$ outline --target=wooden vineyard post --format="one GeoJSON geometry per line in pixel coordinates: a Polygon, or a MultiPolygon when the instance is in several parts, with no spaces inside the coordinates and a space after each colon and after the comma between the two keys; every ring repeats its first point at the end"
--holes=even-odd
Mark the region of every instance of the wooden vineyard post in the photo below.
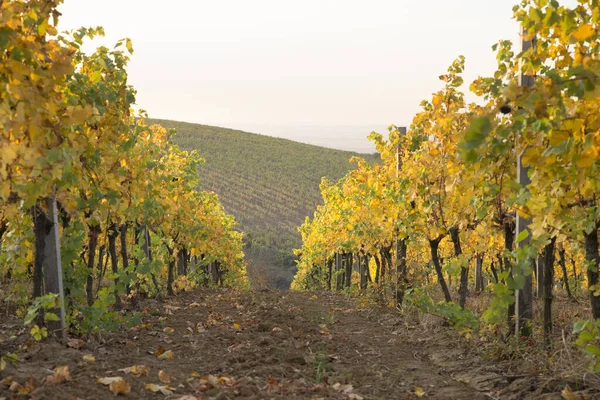
{"type": "Polygon", "coordinates": [[[544,254],[543,252],[538,255],[536,265],[535,263],[536,269],[536,292],[535,294],[537,298],[544,298],[544,288],[543,284],[544,280],[544,254]]]}
{"type": "MultiPolygon", "coordinates": [[[[515,290],[515,331],[516,335],[529,336],[531,333],[531,323],[533,316],[532,306],[533,300],[533,287],[532,274],[525,274],[524,285],[522,289],[515,290]]],[[[529,230],[530,220],[529,216],[524,216],[521,212],[517,211],[516,222],[516,235],[517,239],[516,248],[528,247],[531,242],[530,232],[529,230]],[[525,231],[529,231],[527,235],[524,239],[520,234],[525,231]]],[[[531,182],[528,176],[528,168],[522,165],[522,153],[517,155],[517,181],[522,187],[526,188],[531,182]]],[[[535,46],[535,38],[526,41],[525,33],[522,29],[521,34],[521,41],[522,51],[525,51],[535,46]]],[[[519,85],[531,87],[534,83],[534,77],[525,74],[521,72],[519,81],[519,85]]],[[[517,265],[520,263],[517,258],[517,265]]]]}
{"type": "Polygon", "coordinates": [[[475,280],[475,292],[479,292],[483,291],[484,287],[483,276],[483,255],[479,253],[476,256],[475,280]]]}
{"type": "Polygon", "coordinates": [[[345,287],[350,288],[352,285],[353,260],[353,257],[352,253],[348,253],[344,252],[343,255],[343,260],[345,271],[345,287]]]}
{"type": "Polygon", "coordinates": [[[46,198],[46,204],[50,214],[49,216],[52,223],[52,227],[45,237],[44,256],[43,266],[44,274],[44,290],[46,294],[53,293],[58,295],[59,305],[57,308],[50,311],[57,315],[58,321],[47,320],[47,327],[49,331],[61,340],[66,341],[66,331],[64,301],[63,283],[61,259],[59,229],[56,198],[46,198]]]}
{"type": "Polygon", "coordinates": [[[366,287],[366,274],[365,274],[363,258],[359,252],[356,256],[359,275],[360,278],[359,285],[360,290],[364,290],[366,287]]]}
{"type": "Polygon", "coordinates": [[[327,287],[328,291],[331,291],[332,289],[332,285],[333,263],[333,259],[329,258],[326,262],[327,272],[327,287]]]}
{"type": "MultiPolygon", "coordinates": [[[[398,230],[396,232],[396,260],[395,264],[396,268],[396,307],[400,307],[402,304],[405,290],[406,268],[406,238],[400,239],[398,230]]],[[[401,144],[398,143],[396,155],[397,160],[396,177],[398,179],[400,175],[400,171],[402,167],[402,159],[401,157],[402,153],[401,144]]],[[[406,127],[398,127],[398,131],[402,136],[406,135],[407,129],[406,127]]]]}
{"type": "Polygon", "coordinates": [[[335,258],[336,282],[336,290],[339,290],[338,291],[343,289],[344,278],[344,274],[342,272],[342,258],[341,253],[337,252],[336,251],[335,258]]]}

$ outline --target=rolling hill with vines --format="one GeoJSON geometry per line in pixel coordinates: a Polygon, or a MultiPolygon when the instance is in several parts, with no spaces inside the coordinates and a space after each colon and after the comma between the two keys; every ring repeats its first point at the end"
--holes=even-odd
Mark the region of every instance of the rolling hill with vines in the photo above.
{"type": "Polygon", "coordinates": [[[307,216],[312,216],[318,204],[322,203],[319,187],[322,177],[337,181],[355,166],[348,158],[358,155],[372,162],[379,159],[376,154],[363,154],[321,147],[269,136],[213,126],[159,119],[150,120],[177,131],[172,141],[185,150],[196,150],[206,162],[200,167],[200,189],[216,192],[227,212],[233,214],[239,222],[241,230],[245,232],[245,252],[249,265],[249,275],[255,283],[281,288],[288,288],[295,271],[295,258],[291,250],[300,247],[301,241],[297,228],[307,216]]]}

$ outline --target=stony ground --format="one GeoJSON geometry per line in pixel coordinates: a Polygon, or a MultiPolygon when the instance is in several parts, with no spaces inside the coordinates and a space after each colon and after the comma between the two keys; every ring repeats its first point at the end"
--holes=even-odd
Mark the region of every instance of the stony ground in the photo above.
{"type": "MultiPolygon", "coordinates": [[[[390,311],[356,307],[354,300],[325,293],[257,292],[243,293],[204,290],[183,294],[161,303],[151,301],[144,304],[144,322],[134,329],[116,333],[105,333],[85,341],[72,339],[67,346],[49,342],[31,344],[18,350],[20,361],[1,372],[0,398],[69,399],[103,399],[115,397],[149,399],[356,399],[481,399],[560,398],[561,385],[542,384],[538,376],[510,375],[494,362],[483,360],[473,346],[458,340],[448,327],[437,327],[438,322],[410,321],[390,311]]],[[[9,341],[1,343],[3,354],[10,349],[9,341]]]]}

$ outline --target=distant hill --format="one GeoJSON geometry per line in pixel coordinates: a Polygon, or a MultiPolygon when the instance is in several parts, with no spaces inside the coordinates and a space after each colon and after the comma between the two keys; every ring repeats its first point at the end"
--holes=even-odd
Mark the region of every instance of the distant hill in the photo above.
{"type": "Polygon", "coordinates": [[[336,181],[355,166],[347,161],[352,156],[358,155],[370,161],[379,160],[376,154],[367,155],[315,146],[268,136],[212,126],[166,120],[152,119],[151,123],[158,123],[167,128],[174,128],[178,131],[172,142],[187,150],[196,150],[207,161],[200,169],[201,189],[217,192],[227,212],[235,216],[240,224],[240,229],[246,233],[245,254],[250,265],[249,272],[251,280],[279,288],[288,287],[295,271],[295,258],[291,249],[300,247],[301,243],[297,228],[307,216],[312,216],[317,204],[321,203],[319,188],[322,176],[336,181]]]}

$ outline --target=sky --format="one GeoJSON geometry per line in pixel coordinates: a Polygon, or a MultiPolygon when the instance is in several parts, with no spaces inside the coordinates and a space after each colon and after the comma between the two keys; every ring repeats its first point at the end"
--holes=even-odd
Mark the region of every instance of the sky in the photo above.
{"type": "Polygon", "coordinates": [[[138,91],[137,104],[152,117],[177,120],[240,129],[329,147],[366,152],[375,149],[365,137],[372,131],[386,133],[388,125],[407,126],[418,111],[421,100],[430,98],[443,84],[438,78],[458,55],[466,56],[465,82],[469,83],[479,75],[492,75],[497,64],[491,46],[502,38],[512,40],[518,47],[519,27],[512,17],[512,7],[518,0],[251,0],[161,0],[66,0],[61,7],[60,30],[76,29],[82,26],[103,26],[107,35],[90,43],[89,48],[101,45],[112,47],[120,38],[131,37],[135,51],[128,68],[130,82],[138,91]]]}

